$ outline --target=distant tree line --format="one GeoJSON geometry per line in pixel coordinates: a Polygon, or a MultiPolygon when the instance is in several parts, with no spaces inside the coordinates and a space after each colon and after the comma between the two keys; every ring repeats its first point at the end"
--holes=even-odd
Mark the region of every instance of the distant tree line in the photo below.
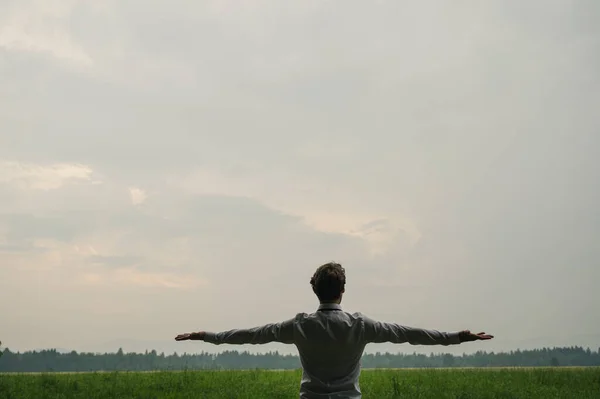
{"type": "MultiPolygon", "coordinates": [[[[120,349],[115,353],[61,353],[54,350],[32,351],[21,353],[5,349],[0,355],[0,372],[103,371],[141,371],[203,369],[300,369],[299,357],[292,355],[283,355],[276,352],[253,354],[248,352],[226,351],[216,354],[203,352],[198,354],[177,354],[167,355],[153,351],[142,353],[125,353],[120,349]]],[[[362,360],[362,368],[402,368],[467,367],[519,367],[554,366],[600,366],[600,348],[596,352],[580,347],[566,347],[504,352],[479,352],[457,356],[449,354],[398,354],[386,353],[364,354],[362,360]]]]}

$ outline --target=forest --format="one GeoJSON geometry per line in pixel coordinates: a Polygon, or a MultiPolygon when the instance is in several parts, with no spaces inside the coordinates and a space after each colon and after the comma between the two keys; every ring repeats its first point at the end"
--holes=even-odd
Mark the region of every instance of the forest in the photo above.
{"type": "MultiPolygon", "coordinates": [[[[299,358],[294,355],[285,355],[275,352],[255,354],[244,351],[226,351],[218,353],[179,354],[175,353],[167,355],[153,351],[142,353],[125,353],[120,349],[115,353],[62,353],[55,350],[30,351],[26,352],[12,352],[7,348],[0,352],[0,372],[68,372],[91,371],[141,371],[209,369],[213,370],[238,369],[297,369],[301,367],[299,358]]],[[[494,353],[481,351],[471,354],[456,355],[438,353],[424,354],[384,353],[364,354],[362,360],[362,368],[425,368],[448,367],[536,367],[559,366],[600,366],[600,347],[597,352],[579,346],[558,348],[547,348],[494,353]]]]}

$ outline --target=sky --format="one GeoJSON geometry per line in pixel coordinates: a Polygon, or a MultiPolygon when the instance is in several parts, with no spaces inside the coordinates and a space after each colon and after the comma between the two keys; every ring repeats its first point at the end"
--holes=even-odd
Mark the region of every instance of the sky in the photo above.
{"type": "Polygon", "coordinates": [[[279,344],[237,347],[173,341],[178,333],[202,330],[215,332],[286,320],[301,312],[313,312],[319,304],[308,283],[316,267],[334,260],[346,267],[347,285],[342,308],[383,321],[444,331],[484,331],[497,336],[492,341],[437,348],[384,344],[367,346],[367,352],[465,352],[578,345],[597,349],[600,345],[600,208],[600,74],[600,5],[596,0],[468,1],[281,1],[3,0],[0,4],[0,341],[12,350],[55,348],[83,351],[140,351],[147,348],[167,351],[276,350],[292,353],[296,350],[279,344]]]}

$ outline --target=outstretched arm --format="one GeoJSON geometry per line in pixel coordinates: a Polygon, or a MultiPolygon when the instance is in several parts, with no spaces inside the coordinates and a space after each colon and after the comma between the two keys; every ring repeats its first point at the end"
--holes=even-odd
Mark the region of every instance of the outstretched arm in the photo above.
{"type": "Polygon", "coordinates": [[[381,343],[385,342],[398,343],[409,343],[413,345],[452,345],[470,341],[491,339],[493,336],[483,333],[473,334],[468,331],[454,332],[450,333],[411,327],[403,326],[393,323],[386,323],[377,321],[364,317],[364,335],[367,343],[381,343]]]}
{"type": "Polygon", "coordinates": [[[221,344],[264,344],[272,342],[278,342],[288,344],[294,344],[294,329],[293,331],[294,318],[280,323],[273,323],[250,329],[237,329],[216,333],[200,331],[200,332],[181,334],[174,339],[178,341],[191,340],[201,340],[218,345],[221,344]]]}

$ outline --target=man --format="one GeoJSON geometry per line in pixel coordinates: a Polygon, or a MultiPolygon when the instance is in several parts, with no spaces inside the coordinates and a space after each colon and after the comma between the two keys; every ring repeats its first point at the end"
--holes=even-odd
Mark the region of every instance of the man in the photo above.
{"type": "Polygon", "coordinates": [[[369,343],[409,343],[415,345],[451,345],[471,341],[492,339],[494,337],[483,333],[473,334],[468,331],[449,333],[408,327],[395,324],[375,321],[360,313],[352,314],[342,311],[340,304],[345,290],[346,277],[344,268],[339,263],[328,263],[318,268],[310,281],[312,287],[320,302],[317,312],[311,314],[299,313],[295,318],[279,323],[254,328],[214,333],[203,331],[178,335],[175,339],[179,341],[190,340],[201,340],[215,344],[265,344],[271,342],[277,342],[297,345],[303,370],[300,392],[300,399],[327,398],[362,398],[359,384],[360,362],[365,346],[369,343]]]}

